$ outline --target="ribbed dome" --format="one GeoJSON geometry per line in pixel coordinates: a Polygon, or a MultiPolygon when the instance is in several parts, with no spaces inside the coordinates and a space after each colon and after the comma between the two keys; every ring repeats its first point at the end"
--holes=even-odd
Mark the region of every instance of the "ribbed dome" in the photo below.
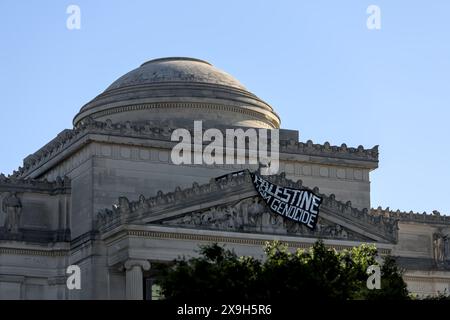
{"type": "Polygon", "coordinates": [[[110,119],[116,121],[170,120],[181,125],[188,125],[195,120],[203,120],[207,126],[240,126],[278,128],[280,123],[279,118],[269,105],[251,93],[237,80],[227,73],[202,60],[191,58],[175,57],[150,60],[124,75],[111,84],[105,91],[81,108],[80,112],[75,116],[74,121],[75,126],[86,117],[102,120],[110,119]]]}

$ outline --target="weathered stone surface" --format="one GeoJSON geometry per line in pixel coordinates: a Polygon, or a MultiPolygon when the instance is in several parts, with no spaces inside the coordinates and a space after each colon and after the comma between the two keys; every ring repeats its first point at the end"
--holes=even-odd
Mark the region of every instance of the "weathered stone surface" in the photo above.
{"type": "Polygon", "coordinates": [[[241,126],[276,128],[280,127],[280,120],[278,116],[269,105],[251,93],[233,77],[202,60],[189,58],[176,57],[151,60],[121,77],[112,84],[101,94],[82,108],[73,121],[76,127],[88,117],[104,121],[108,117],[115,121],[158,120],[171,119],[172,123],[179,125],[188,123],[195,119],[204,121],[205,125],[211,127],[236,125],[241,126]]]}
{"type": "Polygon", "coordinates": [[[221,130],[239,127],[278,128],[281,122],[272,107],[248,91],[234,78],[203,61],[184,58],[171,58],[148,62],[120,78],[101,94],[83,107],[74,120],[74,128],[64,130],[42,148],[25,158],[22,166],[10,176],[0,175],[0,299],[121,299],[142,297],[140,278],[152,276],[149,261],[170,261],[180,256],[197,256],[197,245],[216,241],[234,249],[237,254],[261,257],[265,241],[278,239],[288,244],[291,249],[308,247],[318,238],[324,239],[326,245],[341,250],[366,242],[375,243],[380,253],[398,255],[400,264],[408,269],[405,275],[411,290],[424,294],[436,293],[450,284],[449,257],[449,217],[436,212],[430,215],[370,208],[370,172],[378,167],[378,146],[371,148],[340,146],[299,141],[299,132],[294,130],[280,130],[280,173],[269,178],[273,183],[294,188],[310,188],[322,195],[323,200],[317,228],[313,231],[283,220],[273,214],[259,201],[248,174],[230,174],[243,169],[257,170],[258,165],[174,165],[170,159],[170,151],[176,143],[170,140],[172,131],[182,126],[191,130],[193,121],[204,119],[206,128],[214,126],[221,130]],[[81,268],[81,290],[68,290],[65,283],[67,266],[74,264],[81,268]],[[128,261],[144,261],[139,268],[128,261]]]}

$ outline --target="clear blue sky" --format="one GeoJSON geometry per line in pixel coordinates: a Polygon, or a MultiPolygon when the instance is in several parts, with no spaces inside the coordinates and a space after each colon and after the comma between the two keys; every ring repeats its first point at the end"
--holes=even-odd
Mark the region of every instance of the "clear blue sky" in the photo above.
{"type": "Polygon", "coordinates": [[[283,128],[300,130],[300,139],[323,143],[372,146],[380,144],[380,167],[371,174],[372,206],[389,206],[393,209],[424,211],[436,209],[449,215],[450,149],[450,0],[399,1],[364,0],[320,1],[97,1],[36,1],[0,0],[0,78],[1,108],[0,171],[8,174],[22,164],[22,159],[42,146],[63,129],[72,127],[72,119],[80,107],[102,91],[119,76],[152,58],[168,56],[190,56],[204,59],[235,76],[254,93],[273,105],[281,117],[283,128]],[[81,30],[67,30],[66,25],[66,9],[72,3],[81,8],[81,30]],[[367,8],[372,3],[381,8],[381,30],[368,30],[366,26],[367,8]]]}

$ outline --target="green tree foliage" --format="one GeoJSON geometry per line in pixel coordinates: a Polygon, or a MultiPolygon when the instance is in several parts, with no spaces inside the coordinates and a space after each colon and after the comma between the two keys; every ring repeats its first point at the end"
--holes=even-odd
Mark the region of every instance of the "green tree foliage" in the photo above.
{"type": "Polygon", "coordinates": [[[286,246],[278,242],[265,243],[265,258],[261,260],[250,257],[238,257],[235,253],[216,244],[201,247],[199,258],[176,260],[172,266],[163,268],[157,281],[161,287],[162,293],[167,299],[204,301],[247,300],[269,300],[278,299],[299,301],[308,299],[333,300],[366,299],[408,299],[408,292],[401,272],[392,257],[386,257],[381,268],[381,290],[369,290],[366,285],[368,277],[367,268],[371,265],[377,265],[377,251],[375,246],[363,244],[350,250],[337,251],[326,247],[320,240],[308,250],[301,250],[291,253],[286,246]]]}

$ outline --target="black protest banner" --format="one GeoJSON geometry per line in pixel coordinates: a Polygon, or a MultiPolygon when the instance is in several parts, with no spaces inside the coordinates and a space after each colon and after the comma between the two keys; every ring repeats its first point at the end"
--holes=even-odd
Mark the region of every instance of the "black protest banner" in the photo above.
{"type": "Polygon", "coordinates": [[[264,179],[255,173],[251,173],[252,181],[256,190],[271,210],[273,212],[293,221],[304,224],[310,229],[314,229],[318,219],[319,209],[323,199],[310,190],[302,189],[297,189],[282,187],[274,184],[264,179]]]}

